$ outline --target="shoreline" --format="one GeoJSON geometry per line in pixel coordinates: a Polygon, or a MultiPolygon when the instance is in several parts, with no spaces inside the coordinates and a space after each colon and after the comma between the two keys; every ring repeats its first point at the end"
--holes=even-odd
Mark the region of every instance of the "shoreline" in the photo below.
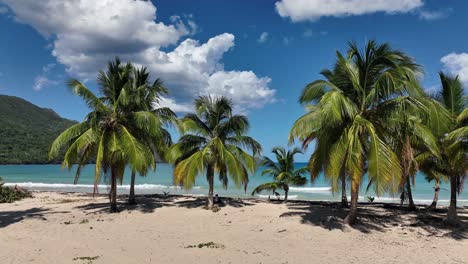
{"type": "MultiPolygon", "coordinates": [[[[13,187],[17,185],[30,191],[37,192],[79,193],[88,193],[92,194],[92,191],[86,191],[94,189],[92,184],[77,184],[55,183],[18,182],[6,182],[5,186],[13,187]],[[71,189],[81,189],[77,191],[71,189]]],[[[199,193],[187,191],[180,187],[176,186],[168,186],[160,184],[150,184],[144,183],[135,185],[135,190],[137,190],[137,195],[147,195],[160,194],[169,191],[170,195],[176,195],[202,197],[207,195],[204,191],[199,193]],[[174,193],[170,193],[171,191],[175,191],[174,193]]],[[[339,202],[341,198],[339,195],[334,196],[330,194],[333,199],[328,199],[324,197],[305,199],[296,197],[311,194],[324,195],[323,190],[330,188],[317,186],[318,187],[303,187],[307,189],[311,188],[317,191],[315,192],[290,191],[289,201],[308,201],[339,202]]],[[[273,201],[278,198],[266,192],[253,196],[246,194],[232,194],[220,193],[225,197],[244,199],[257,199],[266,201],[269,195],[273,201]]],[[[374,197],[375,201],[373,204],[395,204],[399,205],[399,197],[381,196],[383,197],[374,197]]],[[[415,196],[414,201],[418,206],[423,207],[432,203],[433,199],[419,198],[415,196]]],[[[117,185],[118,195],[123,195],[127,194],[130,187],[128,184],[117,185]]],[[[468,199],[458,199],[457,207],[461,208],[468,207],[468,199]]],[[[438,203],[438,207],[447,207],[450,201],[447,199],[439,199],[438,203]]],[[[367,201],[367,195],[364,194],[359,197],[359,204],[372,204],[367,201]]],[[[98,189],[103,190],[110,187],[108,185],[100,184],[98,189]]],[[[204,188],[204,186],[194,186],[192,190],[198,190],[204,188]]],[[[283,199],[284,195],[281,194],[279,199],[283,199]]],[[[348,195],[348,200],[351,198],[348,195]]],[[[405,201],[404,205],[408,204],[405,201]]],[[[225,190],[218,190],[222,192],[225,190]]]]}
{"type": "Polygon", "coordinates": [[[387,204],[360,204],[358,222],[350,228],[344,225],[342,220],[348,209],[341,209],[336,202],[292,201],[287,203],[271,202],[253,198],[247,199],[224,198],[218,212],[202,209],[206,204],[206,197],[174,195],[137,195],[138,205],[126,206],[126,195],[118,195],[120,213],[114,214],[109,213],[108,195],[100,194],[93,198],[90,193],[33,192],[33,197],[10,204],[0,204],[0,229],[2,233],[0,259],[5,263],[48,263],[52,260],[58,263],[87,263],[83,259],[98,257],[92,263],[304,263],[310,263],[313,258],[319,263],[397,263],[404,260],[409,263],[462,263],[468,259],[468,208],[460,208],[459,213],[463,224],[457,228],[444,225],[445,208],[430,212],[423,210],[412,212],[401,210],[387,204]]]}

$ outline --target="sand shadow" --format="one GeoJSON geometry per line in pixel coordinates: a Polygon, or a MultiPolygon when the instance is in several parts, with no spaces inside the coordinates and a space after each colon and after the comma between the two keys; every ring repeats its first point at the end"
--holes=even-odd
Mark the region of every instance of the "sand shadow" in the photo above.
{"type": "MultiPolygon", "coordinates": [[[[429,236],[448,237],[459,240],[468,238],[468,219],[465,208],[459,208],[465,212],[460,215],[460,225],[455,227],[448,225],[445,221],[447,210],[443,209],[432,211],[428,211],[421,207],[417,211],[413,212],[407,210],[391,204],[377,204],[361,204],[359,208],[358,218],[352,228],[363,233],[378,232],[386,232],[395,227],[401,229],[402,233],[413,232],[420,228],[427,232],[419,232],[419,235],[429,236]]],[[[341,208],[340,203],[328,202],[288,201],[289,212],[284,213],[279,217],[288,217],[299,216],[301,223],[317,226],[330,230],[339,229],[343,230],[347,228],[343,221],[350,209],[345,208],[341,208]]]]}
{"type": "MultiPolygon", "coordinates": [[[[133,205],[128,205],[128,195],[119,195],[118,200],[118,208],[119,212],[126,211],[139,211],[145,213],[153,213],[157,208],[166,207],[182,207],[190,209],[201,208],[199,209],[206,208],[207,204],[207,198],[205,197],[182,196],[178,195],[170,195],[153,194],[149,195],[136,195],[137,204],[133,205]]],[[[83,211],[87,214],[104,213],[110,213],[110,207],[109,202],[105,202],[89,203],[73,207],[83,211]]],[[[221,202],[216,204],[219,208],[228,207],[240,208],[242,207],[254,205],[256,201],[248,201],[240,199],[225,197],[221,197],[221,202]]]]}
{"type": "MultiPolygon", "coordinates": [[[[165,206],[173,206],[174,200],[176,200],[178,196],[165,195],[154,194],[150,195],[137,195],[136,198],[137,204],[132,205],[128,204],[128,195],[119,195],[117,203],[118,209],[119,212],[126,211],[139,211],[145,213],[152,213],[158,208],[165,206]]],[[[110,204],[106,200],[106,202],[90,203],[83,205],[77,206],[74,208],[86,211],[86,214],[103,213],[110,213],[110,204]]]]}
{"type": "MultiPolygon", "coordinates": [[[[182,201],[178,201],[174,202],[175,206],[187,208],[191,209],[196,208],[206,208],[207,206],[207,198],[205,197],[186,197],[188,198],[182,201]]],[[[220,208],[227,207],[241,208],[246,206],[250,206],[254,205],[255,201],[248,201],[240,199],[227,197],[220,197],[220,201],[221,202],[214,204],[220,208]]]]}
{"type": "Polygon", "coordinates": [[[39,208],[30,208],[30,209],[18,211],[0,211],[0,228],[3,228],[12,224],[20,222],[26,219],[31,219],[48,220],[45,216],[46,214],[51,213],[49,209],[39,208]]]}

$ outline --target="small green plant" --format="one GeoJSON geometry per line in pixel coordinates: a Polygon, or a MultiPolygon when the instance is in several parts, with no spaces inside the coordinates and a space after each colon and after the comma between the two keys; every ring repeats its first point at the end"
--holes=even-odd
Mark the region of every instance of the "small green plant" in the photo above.
{"type": "Polygon", "coordinates": [[[369,203],[373,203],[375,199],[376,198],[372,196],[368,196],[367,199],[369,203]]]}
{"type": "Polygon", "coordinates": [[[1,177],[0,178],[0,203],[10,203],[26,198],[32,197],[31,193],[28,191],[24,189],[20,188],[16,186],[14,187],[10,187],[4,186],[4,184],[1,177]]]}
{"type": "Polygon", "coordinates": [[[88,219],[84,219],[78,224],[84,224],[89,223],[89,220],[88,219]]]}

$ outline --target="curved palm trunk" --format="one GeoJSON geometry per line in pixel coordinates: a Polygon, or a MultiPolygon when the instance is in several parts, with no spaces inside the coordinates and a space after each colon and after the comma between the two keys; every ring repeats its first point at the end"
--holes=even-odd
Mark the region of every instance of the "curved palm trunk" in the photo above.
{"type": "Polygon", "coordinates": [[[451,196],[450,200],[450,204],[447,217],[447,221],[449,224],[456,225],[460,222],[459,221],[457,213],[457,177],[453,176],[452,176],[450,180],[451,196]]]}
{"type": "Polygon", "coordinates": [[[284,202],[286,203],[288,199],[289,186],[286,184],[284,187],[285,195],[284,202]]]}
{"type": "Polygon", "coordinates": [[[409,210],[412,211],[416,210],[416,206],[415,206],[412,194],[412,192],[410,180],[408,175],[406,182],[407,196],[409,204],[408,207],[409,210]]]}
{"type": "Polygon", "coordinates": [[[348,202],[346,190],[346,175],[344,169],[344,165],[343,168],[341,171],[341,176],[340,174],[341,182],[342,191],[341,202],[341,207],[343,208],[347,208],[348,206],[348,202]]]}
{"type": "Polygon", "coordinates": [[[346,224],[351,225],[355,222],[357,215],[358,196],[359,194],[359,183],[357,180],[353,179],[351,181],[351,196],[350,209],[349,213],[344,220],[345,225],[346,224]]]}
{"type": "Polygon", "coordinates": [[[213,208],[214,203],[213,200],[214,179],[214,167],[210,166],[208,166],[207,171],[207,177],[209,185],[208,202],[208,207],[209,209],[213,208]]]}
{"type": "Polygon", "coordinates": [[[132,171],[131,177],[130,190],[128,204],[133,205],[137,204],[136,203],[135,194],[135,189],[136,173],[132,171]]]}
{"type": "Polygon", "coordinates": [[[436,209],[439,197],[440,187],[440,182],[437,178],[435,181],[434,194],[433,202],[431,204],[427,209],[429,210],[433,210],[436,209]]]}
{"type": "Polygon", "coordinates": [[[111,181],[110,200],[110,212],[113,213],[118,212],[117,207],[117,176],[114,168],[111,168],[111,181]]]}

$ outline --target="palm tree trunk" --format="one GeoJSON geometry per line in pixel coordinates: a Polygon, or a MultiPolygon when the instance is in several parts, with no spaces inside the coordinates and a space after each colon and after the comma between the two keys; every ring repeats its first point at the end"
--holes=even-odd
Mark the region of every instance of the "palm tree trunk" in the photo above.
{"type": "Polygon", "coordinates": [[[137,204],[136,203],[135,194],[135,189],[136,173],[132,171],[131,177],[130,190],[128,204],[133,205],[137,204]]]}
{"type": "Polygon", "coordinates": [[[437,179],[435,179],[434,196],[433,201],[430,206],[428,206],[427,210],[432,210],[436,209],[439,197],[440,187],[440,181],[437,179]]]}
{"type": "Polygon", "coordinates": [[[114,168],[111,168],[111,181],[110,200],[110,212],[113,213],[118,212],[117,207],[117,176],[114,168]]]}
{"type": "Polygon", "coordinates": [[[457,213],[457,177],[453,176],[452,176],[450,180],[451,193],[450,204],[447,217],[447,222],[452,225],[456,225],[460,222],[459,221],[457,213]]]}
{"type": "Polygon", "coordinates": [[[349,213],[344,220],[345,225],[346,224],[351,225],[355,222],[357,215],[358,196],[359,194],[359,183],[357,180],[353,179],[351,181],[351,198],[350,209],[349,213]]]}
{"type": "Polygon", "coordinates": [[[288,196],[289,186],[287,185],[284,186],[285,195],[284,202],[286,203],[288,199],[288,196]]]}
{"type": "Polygon", "coordinates": [[[416,210],[416,206],[415,206],[412,194],[410,177],[410,173],[411,163],[414,158],[413,155],[413,149],[412,149],[410,140],[409,136],[405,136],[405,143],[403,147],[402,154],[403,162],[402,160],[403,174],[403,180],[405,180],[404,185],[404,190],[406,187],[406,199],[407,197],[409,203],[408,208],[411,212],[412,211],[416,210]]]}
{"type": "Polygon", "coordinates": [[[341,201],[341,207],[343,208],[347,208],[348,206],[348,202],[346,190],[346,176],[344,168],[344,166],[343,166],[340,177],[341,179],[342,194],[341,201]]]}
{"type": "Polygon", "coordinates": [[[213,208],[214,203],[213,200],[214,179],[214,167],[210,166],[208,166],[207,171],[207,177],[209,185],[208,202],[208,207],[209,209],[213,208]]]}
{"type": "Polygon", "coordinates": [[[416,206],[415,206],[412,194],[411,185],[409,175],[407,176],[406,185],[408,202],[409,202],[408,208],[410,211],[414,211],[416,210],[416,206]]]}

